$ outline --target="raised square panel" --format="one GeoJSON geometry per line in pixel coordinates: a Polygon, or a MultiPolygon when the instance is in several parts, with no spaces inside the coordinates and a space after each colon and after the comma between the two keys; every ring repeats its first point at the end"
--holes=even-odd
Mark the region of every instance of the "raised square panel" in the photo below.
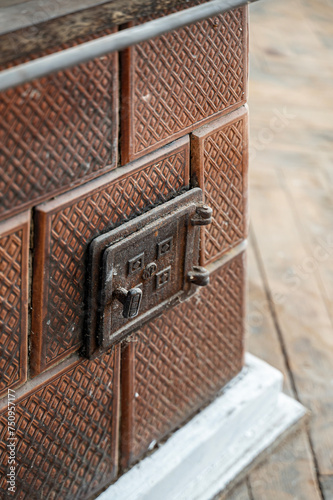
{"type": "Polygon", "coordinates": [[[138,272],[143,270],[144,266],[144,252],[136,256],[128,261],[128,273],[129,275],[134,274],[138,272]]]}
{"type": "Polygon", "coordinates": [[[169,253],[172,249],[173,239],[173,237],[170,237],[161,242],[157,245],[158,248],[157,255],[157,259],[158,259],[169,253]]]}
{"type": "Polygon", "coordinates": [[[238,110],[232,113],[198,129],[192,133],[191,144],[191,176],[192,184],[198,186],[203,190],[205,203],[209,205],[213,211],[212,223],[201,230],[201,265],[205,265],[219,258],[225,253],[245,239],[247,235],[248,218],[247,214],[248,186],[248,108],[244,106],[238,110]]]}
{"type": "MultiPolygon", "coordinates": [[[[57,374],[46,382],[40,383],[23,395],[17,392],[15,402],[15,493],[13,497],[23,500],[42,499],[86,499],[109,483],[116,476],[118,456],[119,382],[119,347],[92,361],[83,360],[76,362],[74,367],[64,369],[57,367],[57,374]]],[[[0,415],[0,498],[9,498],[13,496],[8,492],[9,452],[7,446],[9,444],[7,400],[0,415]]]]}
{"type": "Polygon", "coordinates": [[[35,256],[33,264],[33,291],[31,371],[34,376],[80,348],[83,343],[86,304],[87,274],[87,252],[90,242],[97,236],[172,198],[189,187],[189,138],[185,137],[141,160],[112,172],[65,195],[37,207],[35,221],[35,256]]]}
{"type": "Polygon", "coordinates": [[[157,318],[144,325],[141,329],[126,340],[122,352],[122,422],[121,426],[122,466],[127,467],[137,461],[156,443],[182,423],[203,405],[211,400],[222,387],[241,370],[243,363],[244,337],[245,283],[245,255],[235,251],[236,256],[221,266],[211,265],[210,284],[202,289],[190,299],[167,311],[157,318]]]}
{"type": "MultiPolygon", "coordinates": [[[[94,60],[7,91],[0,94],[0,141],[2,145],[0,155],[0,219],[42,200],[87,181],[117,166],[117,143],[118,77],[117,54],[114,53],[94,60]]],[[[95,34],[70,43],[74,45],[96,38],[95,34]]],[[[67,48],[67,44],[39,54],[41,56],[67,48]]],[[[14,62],[15,65],[25,61],[21,59],[14,62]]],[[[113,33],[112,29],[101,34],[113,33]]]]}
{"type": "MultiPolygon", "coordinates": [[[[248,55],[247,34],[247,7],[242,7],[172,32],[132,47],[122,53],[122,91],[121,104],[122,108],[121,121],[122,132],[121,153],[121,162],[124,164],[173,140],[216,116],[229,112],[246,102],[247,92],[247,59],[248,55]]],[[[199,2],[189,2],[188,7],[199,2]]]]}
{"type": "Polygon", "coordinates": [[[8,388],[14,388],[25,382],[27,375],[27,338],[28,316],[28,279],[29,257],[29,235],[30,213],[23,213],[4,222],[0,223],[0,374],[0,396],[6,394],[8,388]]]}

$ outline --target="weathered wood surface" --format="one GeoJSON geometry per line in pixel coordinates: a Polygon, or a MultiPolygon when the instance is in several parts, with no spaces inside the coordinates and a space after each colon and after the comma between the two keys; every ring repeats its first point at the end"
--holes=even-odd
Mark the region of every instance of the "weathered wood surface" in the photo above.
{"type": "Polygon", "coordinates": [[[261,2],[250,7],[250,40],[251,67],[250,78],[250,188],[250,209],[251,229],[248,259],[249,295],[248,322],[248,350],[281,370],[285,375],[285,390],[301,401],[311,412],[309,427],[282,445],[239,486],[241,492],[246,491],[251,500],[302,500],[333,499],[333,213],[333,129],[332,122],[333,100],[332,86],[333,76],[333,4],[324,0],[281,0],[277,2],[261,2]]]}
{"type": "Polygon", "coordinates": [[[226,495],[222,495],[213,500],[251,500],[250,493],[248,487],[247,481],[243,481],[242,483],[237,485],[226,495]]]}
{"type": "Polygon", "coordinates": [[[253,224],[263,265],[267,276],[268,292],[286,350],[287,357],[296,389],[296,393],[300,400],[313,414],[310,425],[310,434],[316,454],[320,472],[326,474],[333,472],[333,431],[333,411],[332,388],[330,382],[333,378],[333,344],[332,325],[326,309],[316,277],[316,272],[312,270],[308,254],[301,238],[300,231],[289,197],[281,182],[283,173],[270,169],[263,169],[258,177],[252,196],[253,224]]]}
{"type": "Polygon", "coordinates": [[[311,452],[304,432],[301,432],[288,442],[283,444],[278,450],[266,459],[264,465],[258,467],[250,476],[250,489],[253,499],[258,500],[289,500],[293,499],[302,500],[318,500],[322,499],[313,468],[310,466],[311,462],[311,452]]]}
{"type": "Polygon", "coordinates": [[[321,480],[322,489],[325,500],[328,500],[333,499],[333,476],[323,476],[322,475],[321,480]]]}
{"type": "Polygon", "coordinates": [[[262,359],[279,370],[284,374],[284,392],[290,396],[294,396],[291,385],[288,369],[283,355],[283,351],[271,312],[271,306],[267,298],[264,282],[264,277],[260,272],[255,250],[256,244],[252,228],[250,228],[249,246],[247,256],[248,262],[247,266],[248,270],[249,296],[247,316],[247,332],[246,336],[247,342],[247,350],[259,358],[262,359]]]}

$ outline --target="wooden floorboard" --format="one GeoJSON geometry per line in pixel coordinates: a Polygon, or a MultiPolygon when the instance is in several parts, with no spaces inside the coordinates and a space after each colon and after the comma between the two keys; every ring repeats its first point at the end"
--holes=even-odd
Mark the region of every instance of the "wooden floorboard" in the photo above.
{"type": "MultiPolygon", "coordinates": [[[[317,413],[315,408],[320,402],[314,378],[318,378],[320,370],[316,368],[318,360],[313,358],[312,351],[315,345],[321,356],[329,356],[330,350],[321,344],[321,334],[330,332],[330,325],[313,277],[309,277],[307,282],[301,282],[295,278],[293,270],[306,256],[305,250],[299,240],[298,229],[290,212],[287,195],[281,187],[277,172],[266,168],[261,171],[252,187],[252,225],[257,244],[256,249],[259,264],[263,270],[263,285],[270,301],[275,327],[286,354],[284,361],[289,368],[295,394],[306,407],[317,413]],[[314,331],[319,320],[321,324],[318,331],[314,331]]],[[[295,470],[299,470],[299,477],[305,474],[304,483],[308,485],[308,498],[320,498],[318,490],[310,491],[309,486],[312,482],[307,477],[316,477],[315,467],[316,459],[311,453],[312,443],[305,435],[298,447],[307,443],[307,447],[297,455],[291,457],[295,470]],[[303,464],[307,461],[307,467],[303,464]]],[[[319,414],[311,418],[311,435],[314,442],[322,440],[321,431],[322,420],[319,414]]],[[[263,468],[267,468],[267,482],[261,484],[261,490],[265,483],[267,487],[267,498],[280,498],[276,496],[272,497],[272,477],[267,464],[263,468]]],[[[281,474],[280,483],[284,482],[284,467],[275,470],[281,474]]],[[[258,498],[264,498],[262,490],[258,498]]],[[[256,498],[255,488],[252,495],[256,498]]],[[[300,498],[306,498],[299,492],[300,498]]]]}
{"type": "Polygon", "coordinates": [[[329,500],[333,499],[333,476],[321,476],[321,481],[324,498],[327,500],[329,500]]]}
{"type": "Polygon", "coordinates": [[[320,291],[333,327],[333,223],[332,219],[333,207],[333,181],[327,178],[324,171],[314,157],[312,164],[316,167],[309,170],[303,168],[293,169],[284,166],[281,181],[288,195],[294,214],[299,226],[301,238],[309,256],[302,266],[303,274],[314,273],[320,291]]]}
{"type": "Polygon", "coordinates": [[[250,208],[251,229],[248,262],[249,293],[247,345],[249,351],[281,370],[285,377],[285,392],[298,398],[311,412],[310,424],[276,450],[235,489],[225,498],[252,500],[333,500],[333,118],[333,0],[280,0],[253,4],[250,9],[250,49],[251,59],[250,82],[250,208]]]}
{"type": "Polygon", "coordinates": [[[290,396],[295,396],[292,389],[291,382],[283,351],[271,312],[271,307],[268,300],[262,275],[261,275],[256,256],[254,239],[252,230],[250,230],[249,245],[247,257],[247,261],[249,292],[250,300],[248,301],[246,343],[247,341],[247,350],[259,358],[265,361],[279,370],[284,374],[284,392],[290,396]]]}
{"type": "Polygon", "coordinates": [[[322,497],[317,486],[316,477],[313,470],[309,465],[311,462],[311,453],[305,433],[301,432],[271,455],[267,458],[264,464],[253,471],[250,476],[250,485],[253,499],[258,500],[269,500],[273,499],[282,500],[289,500],[293,499],[302,500],[318,500],[322,497]]]}
{"type": "Polygon", "coordinates": [[[215,500],[253,500],[250,493],[247,480],[245,480],[240,483],[234,487],[227,495],[223,495],[216,498],[215,500]]]}

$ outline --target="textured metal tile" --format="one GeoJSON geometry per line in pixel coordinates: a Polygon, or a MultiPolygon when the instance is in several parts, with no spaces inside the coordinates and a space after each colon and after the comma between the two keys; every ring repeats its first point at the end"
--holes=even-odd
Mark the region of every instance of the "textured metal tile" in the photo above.
{"type": "MultiPolygon", "coordinates": [[[[119,353],[117,349],[92,361],[82,361],[74,367],[58,375],[53,380],[41,385],[24,397],[16,401],[16,489],[15,498],[30,500],[63,500],[84,499],[115,477],[117,469],[118,424],[119,370],[119,353]]],[[[0,498],[13,498],[7,491],[8,451],[7,411],[0,416],[0,498]]]]}
{"type": "MultiPolygon", "coordinates": [[[[0,218],[7,217],[9,213],[16,212],[41,200],[86,181],[115,167],[117,163],[117,134],[118,80],[117,53],[106,56],[10,90],[0,94],[0,141],[2,145],[0,156],[0,218]]],[[[74,45],[97,37],[91,36],[70,44],[74,45]]],[[[42,56],[55,51],[49,50],[37,56],[42,56]]],[[[56,51],[69,47],[62,45],[56,51]]],[[[105,34],[113,32],[109,29],[105,34]]],[[[19,60],[15,64],[23,62],[19,60]]]]}
{"type": "Polygon", "coordinates": [[[149,157],[113,172],[68,194],[36,208],[35,232],[36,230],[33,288],[33,298],[31,370],[33,374],[38,373],[82,346],[85,309],[84,300],[87,248],[93,238],[152,207],[169,199],[188,187],[189,179],[189,150],[188,137],[185,137],[149,157]]]}
{"type": "Polygon", "coordinates": [[[186,27],[132,47],[122,54],[122,129],[121,160],[123,164],[165,144],[185,133],[217,114],[228,112],[246,102],[247,84],[247,8],[243,7],[186,27]]]}
{"type": "Polygon", "coordinates": [[[210,285],[201,290],[199,294],[148,323],[135,335],[129,338],[123,349],[122,362],[122,465],[125,467],[139,459],[148,449],[150,444],[161,439],[212,398],[221,387],[240,371],[243,361],[244,315],[244,254],[240,254],[212,274],[210,285]]]}
{"type": "Polygon", "coordinates": [[[212,224],[202,229],[201,238],[201,264],[204,265],[217,259],[223,254],[242,241],[247,236],[247,201],[248,195],[247,191],[248,155],[248,122],[247,107],[242,108],[197,130],[192,134],[191,151],[191,170],[192,184],[200,186],[204,193],[205,202],[213,209],[213,219],[212,224]]]}
{"type": "Polygon", "coordinates": [[[29,225],[30,217],[29,213],[24,213],[0,224],[0,374],[0,396],[6,393],[8,387],[14,388],[26,381],[27,371],[27,334],[28,312],[28,271],[29,249],[29,225]]]}

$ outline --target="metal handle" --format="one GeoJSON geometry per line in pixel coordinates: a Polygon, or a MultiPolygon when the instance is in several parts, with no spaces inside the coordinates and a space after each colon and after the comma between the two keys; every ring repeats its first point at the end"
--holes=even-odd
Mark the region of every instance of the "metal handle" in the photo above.
{"type": "Polygon", "coordinates": [[[125,288],[117,288],[114,294],[116,299],[123,304],[123,318],[133,318],[138,315],[142,299],[142,290],[139,288],[133,288],[127,291],[125,288]]]}
{"type": "Polygon", "coordinates": [[[189,282],[198,286],[207,286],[209,283],[209,273],[204,267],[198,266],[194,266],[192,270],[188,274],[188,280],[189,282]]]}

